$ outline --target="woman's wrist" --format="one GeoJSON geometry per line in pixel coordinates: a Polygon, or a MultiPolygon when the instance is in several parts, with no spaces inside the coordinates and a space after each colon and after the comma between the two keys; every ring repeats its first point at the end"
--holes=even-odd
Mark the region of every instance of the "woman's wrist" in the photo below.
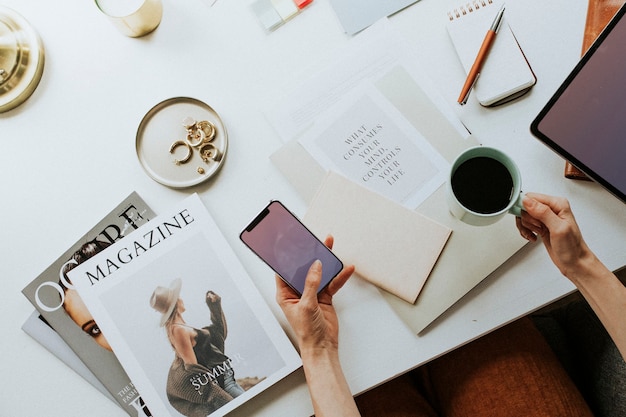
{"type": "Polygon", "coordinates": [[[580,288],[592,284],[605,274],[612,274],[612,272],[597,258],[593,252],[587,251],[578,261],[575,267],[563,272],[564,274],[576,287],[580,288]]]}
{"type": "Polygon", "coordinates": [[[300,350],[303,366],[305,373],[308,377],[319,374],[324,375],[328,375],[341,370],[341,366],[339,356],[338,349],[327,347],[318,346],[316,347],[309,347],[300,350]]]}
{"type": "Polygon", "coordinates": [[[303,362],[306,361],[315,363],[334,362],[338,362],[339,358],[338,347],[328,344],[323,344],[309,345],[300,345],[300,352],[303,362]]]}

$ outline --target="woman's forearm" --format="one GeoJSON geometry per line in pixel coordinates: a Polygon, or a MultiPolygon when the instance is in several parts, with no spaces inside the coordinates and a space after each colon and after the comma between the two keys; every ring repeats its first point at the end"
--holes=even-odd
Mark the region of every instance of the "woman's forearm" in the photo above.
{"type": "Polygon", "coordinates": [[[349,387],[342,370],[337,352],[324,349],[312,349],[301,352],[304,370],[316,417],[347,417],[360,416],[359,412],[349,387]]]}
{"type": "Polygon", "coordinates": [[[615,343],[622,356],[626,360],[626,321],[624,317],[626,310],[626,288],[613,273],[600,262],[596,257],[592,256],[580,261],[580,267],[568,272],[566,276],[574,283],[596,314],[615,343]]]}

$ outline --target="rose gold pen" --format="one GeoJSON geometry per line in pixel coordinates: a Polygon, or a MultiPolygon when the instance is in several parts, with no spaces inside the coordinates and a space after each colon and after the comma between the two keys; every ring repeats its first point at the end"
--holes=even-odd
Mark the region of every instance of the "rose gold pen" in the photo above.
{"type": "Polygon", "coordinates": [[[485,61],[499,29],[501,25],[505,6],[502,5],[486,35],[483,41],[476,58],[469,72],[462,90],[458,99],[458,103],[462,105],[466,104],[470,93],[479,76],[481,68],[485,61]]]}

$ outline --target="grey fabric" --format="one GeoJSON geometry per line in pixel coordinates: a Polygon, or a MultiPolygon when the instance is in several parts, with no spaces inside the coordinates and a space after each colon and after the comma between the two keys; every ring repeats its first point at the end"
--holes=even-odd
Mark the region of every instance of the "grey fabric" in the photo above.
{"type": "Polygon", "coordinates": [[[580,296],[574,296],[571,301],[555,308],[532,315],[533,320],[559,358],[597,417],[626,416],[626,363],[605,329],[587,302],[580,296]]]}

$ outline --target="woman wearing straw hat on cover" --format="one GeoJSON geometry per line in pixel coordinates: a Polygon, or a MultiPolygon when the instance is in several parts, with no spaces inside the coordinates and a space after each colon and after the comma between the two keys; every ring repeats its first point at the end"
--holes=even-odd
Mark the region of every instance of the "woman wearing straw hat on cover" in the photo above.
{"type": "Polygon", "coordinates": [[[184,301],[179,297],[182,281],[177,277],[168,288],[159,285],[154,291],[150,300],[150,306],[162,314],[160,325],[164,327],[168,338],[175,352],[175,357],[169,371],[166,392],[171,405],[182,414],[189,417],[206,416],[245,391],[235,382],[232,362],[224,352],[225,340],[227,336],[227,324],[221,305],[221,297],[212,291],[207,291],[205,300],[210,312],[211,324],[200,329],[187,325],[182,315],[185,311],[184,301]]]}

